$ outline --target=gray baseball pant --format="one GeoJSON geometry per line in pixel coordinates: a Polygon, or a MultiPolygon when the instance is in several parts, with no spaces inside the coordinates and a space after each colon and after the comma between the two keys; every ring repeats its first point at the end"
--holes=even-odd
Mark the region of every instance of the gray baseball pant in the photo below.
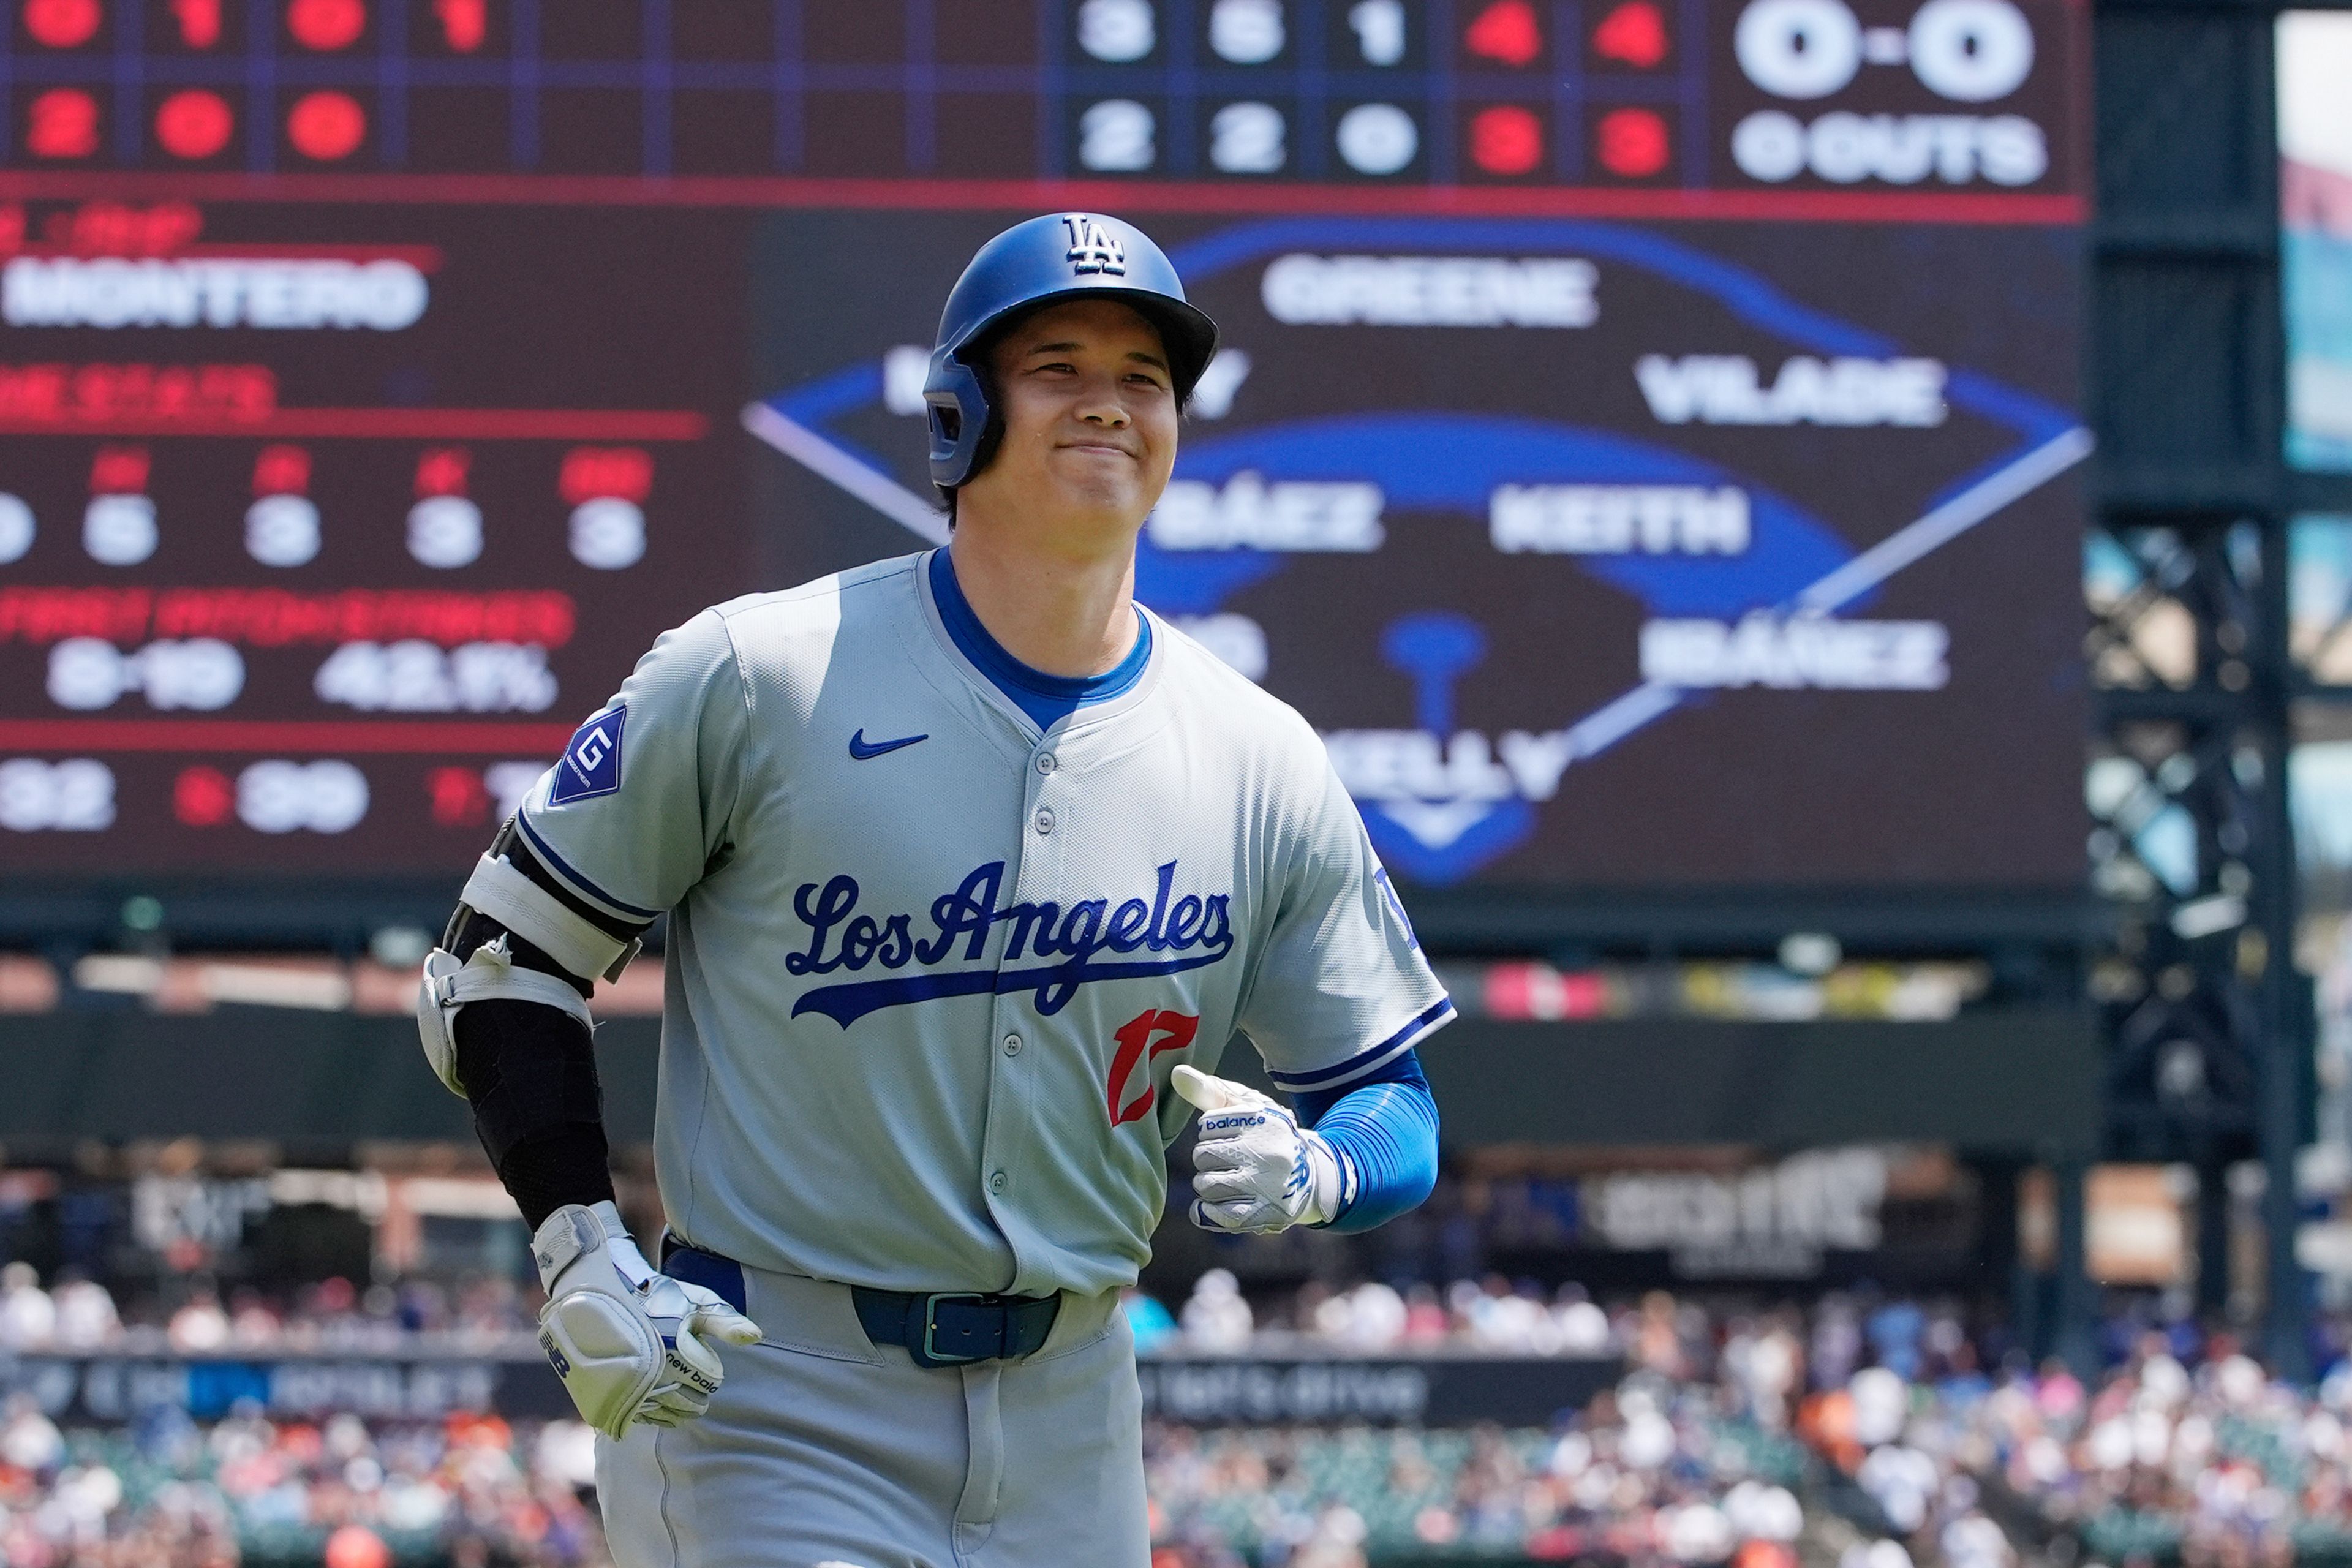
{"type": "Polygon", "coordinates": [[[707,1415],[671,1429],[635,1426],[623,1441],[597,1440],[597,1479],[606,1534],[616,1568],[1149,1568],[1150,1547],[1133,1342],[1114,1293],[1066,1297],[1050,1338],[1031,1357],[940,1369],[919,1369],[901,1347],[876,1348],[860,1326],[845,1286],[745,1268],[747,1307],[765,1335],[756,1346],[720,1348],[727,1375],[707,1415]]]}

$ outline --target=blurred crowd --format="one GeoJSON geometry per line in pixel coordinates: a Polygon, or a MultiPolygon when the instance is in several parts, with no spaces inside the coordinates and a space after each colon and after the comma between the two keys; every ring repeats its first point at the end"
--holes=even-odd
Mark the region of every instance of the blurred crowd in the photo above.
{"type": "Polygon", "coordinates": [[[128,1430],[64,1432],[22,1394],[0,1414],[0,1563],[10,1568],[236,1568],[236,1564],[325,1564],[327,1568],[391,1568],[394,1563],[441,1562],[466,1568],[497,1563],[565,1568],[606,1562],[593,1503],[593,1433],[577,1421],[512,1426],[493,1415],[467,1415],[436,1424],[368,1422],[342,1414],[320,1424],[270,1421],[251,1411],[201,1427],[170,1406],[153,1408],[128,1430]]]}
{"type": "MultiPolygon", "coordinates": [[[[1209,1274],[1159,1330],[1163,1344],[1204,1353],[1318,1342],[1357,1352],[1409,1354],[1465,1347],[1494,1353],[1605,1355],[1622,1360],[1626,1380],[1541,1439],[1490,1440],[1451,1475],[1449,1497],[1406,1486],[1410,1442],[1380,1496],[1423,1499],[1410,1534],[1423,1542],[1507,1538],[1517,1521],[1531,1556],[1565,1541],[1565,1554],[1657,1562],[1767,1561],[1784,1542],[1759,1521],[1784,1518],[1777,1485],[1799,1511],[1838,1515],[1852,1533],[1841,1552],[1874,1568],[1934,1561],[1957,1568],[1999,1568],[2059,1546],[2095,1562],[2230,1568],[2352,1559],[2352,1360],[2330,1344],[2331,1369],[2314,1389],[2275,1382],[2228,1331],[2208,1331],[2184,1314],[2160,1321],[2144,1301],[2104,1324],[2101,1374],[2086,1383],[2063,1363],[2025,1358],[1997,1321],[1973,1321],[1955,1306],[1831,1294],[1806,1310],[1711,1310],[1661,1292],[1602,1308],[1571,1287],[1549,1295],[1497,1279],[1399,1293],[1376,1283],[1252,1310],[1230,1279],[1209,1274]]],[[[1185,1500],[1265,1494],[1252,1505],[1267,1539],[1396,1538],[1398,1517],[1297,1479],[1313,1471],[1277,1443],[1247,1458],[1216,1439],[1176,1433],[1163,1440],[1155,1461],[1156,1500],[1180,1534],[1185,1500]]]]}
{"type": "Polygon", "coordinates": [[[1715,1311],[1660,1291],[1604,1307],[1573,1286],[1549,1294],[1497,1279],[1398,1291],[1377,1282],[1251,1306],[1231,1276],[1211,1271],[1164,1322],[1142,1308],[1143,1330],[1159,1346],[1198,1353],[1323,1347],[1359,1353],[1572,1355],[1616,1359],[1625,1375],[1580,1411],[1561,1411],[1549,1431],[1317,1435],[1157,1432],[1150,1447],[1156,1521],[1173,1568],[1250,1562],[1351,1568],[1389,1556],[1517,1549],[1531,1559],[1793,1568],[1800,1537],[1812,1529],[1811,1561],[1827,1556],[1851,1568],[2011,1568],[2020,1554],[1955,1447],[1910,1448],[1911,1408],[1993,1384],[1979,1371],[1981,1342],[1956,1312],[1903,1300],[1826,1300],[1812,1310],[1715,1311]]]}
{"type": "Polygon", "coordinates": [[[1512,1551],[1534,1559],[1643,1563],[1738,1563],[1739,1568],[1793,1568],[1805,1515],[1797,1494],[1806,1460],[1796,1442],[1727,1415],[1704,1389],[1643,1374],[1627,1379],[1556,1430],[1206,1430],[1158,1426],[1146,1438],[1154,1532],[1166,1568],[1233,1568],[1241,1563],[1282,1563],[1287,1568],[1360,1568],[1391,1556],[1456,1552],[1491,1562],[1512,1551]]]}
{"type": "Polygon", "coordinates": [[[1176,1312],[1140,1292],[1130,1294],[1127,1311],[1140,1350],[1226,1354],[1300,1345],[1361,1354],[1414,1353],[1446,1348],[1509,1354],[1600,1356],[1613,1353],[1617,1330],[1610,1316],[1572,1285],[1548,1300],[1531,1289],[1515,1289],[1497,1278],[1483,1285],[1464,1279],[1442,1291],[1431,1284],[1414,1283],[1402,1291],[1377,1280],[1338,1290],[1315,1282],[1275,1302],[1253,1305],[1231,1271],[1213,1268],[1201,1276],[1176,1312]]]}
{"type": "Polygon", "coordinates": [[[2312,1390],[2274,1381],[2228,1336],[2150,1329],[2137,1335],[2120,1363],[2089,1385],[2058,1364],[1990,1380],[1976,1374],[1906,1382],[1883,1367],[1858,1372],[1842,1400],[1819,1405],[1815,1446],[1854,1469],[1899,1524],[1922,1495],[1963,1484],[2010,1496],[2042,1528],[2073,1535],[2088,1552],[2106,1562],[2181,1563],[2198,1568],[2352,1561],[2352,1366],[2340,1363],[2312,1390]]]}
{"type": "Polygon", "coordinates": [[[225,1296],[204,1278],[186,1282],[171,1299],[145,1296],[125,1310],[105,1286],[74,1270],[62,1270],[46,1289],[33,1266],[18,1260],[0,1268],[0,1353],[126,1351],[197,1355],[245,1352],[383,1352],[414,1345],[476,1352],[532,1340],[539,1298],[506,1276],[474,1275],[453,1286],[424,1279],[361,1289],[341,1277],[309,1284],[283,1298],[240,1287],[225,1296]]]}
{"type": "MultiPolygon", "coordinates": [[[[1338,1568],[1473,1557],[1771,1568],[1834,1560],[1846,1568],[2000,1568],[2068,1554],[2104,1563],[2252,1568],[2352,1557],[2352,1363],[2340,1360],[2315,1388],[2274,1382],[2228,1332],[2121,1312],[2107,1322],[2097,1377],[2022,1357],[1998,1321],[1931,1301],[1832,1294],[1808,1305],[1745,1310],[1657,1293],[1609,1302],[1493,1279],[1398,1289],[1380,1283],[1251,1296],[1231,1274],[1212,1269],[1171,1304],[1134,1292],[1127,1314],[1148,1352],[1558,1355],[1609,1361],[1603,1392],[1540,1429],[1151,1428],[1146,1446],[1160,1568],[1338,1568]]],[[[601,1562],[589,1433],[576,1423],[272,1421],[252,1408],[206,1427],[159,1407],[125,1428],[68,1432],[22,1394],[0,1409],[0,1568],[212,1568],[282,1561],[367,1568],[417,1562],[578,1565],[601,1562]]],[[[505,1281],[362,1289],[330,1279],[281,1302],[194,1287],[169,1311],[121,1313],[106,1289],[84,1278],[41,1281],[16,1264],[0,1271],[0,1354],[162,1345],[182,1351],[373,1351],[436,1334],[504,1343],[529,1323],[532,1300],[505,1281]]]]}

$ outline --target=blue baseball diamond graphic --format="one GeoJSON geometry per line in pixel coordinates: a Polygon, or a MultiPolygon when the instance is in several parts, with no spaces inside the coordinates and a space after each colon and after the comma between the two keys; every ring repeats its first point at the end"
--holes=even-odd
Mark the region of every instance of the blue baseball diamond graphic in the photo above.
{"type": "MultiPolygon", "coordinates": [[[[1885,578],[2088,455],[2089,439],[2070,410],[1957,364],[1947,371],[1943,401],[2014,436],[2014,446],[1943,485],[1921,518],[1895,537],[1859,553],[1832,525],[1797,502],[1681,450],[1612,431],[1527,416],[1410,408],[1287,419],[1187,439],[1176,462],[1175,479],[1217,485],[1242,475],[1376,484],[1389,507],[1484,514],[1497,486],[1587,482],[1742,488],[1749,502],[1748,548],[1733,555],[1575,554],[1568,562],[1661,617],[1738,618],[1752,612],[1833,611],[1869,605],[1885,578]]],[[[1315,249],[1435,254],[1570,254],[1617,262],[1709,298],[1744,322],[1806,353],[1885,361],[1903,352],[1897,341],[1802,304],[1749,269],[1642,228],[1576,220],[1313,216],[1244,222],[1172,249],[1172,260],[1193,287],[1271,255],[1315,249]]],[[[1449,883],[1470,876],[1526,840],[1537,825],[1537,803],[1527,791],[1490,790],[1357,802],[1382,857],[1419,881],[1449,883]]],[[[1381,658],[1412,682],[1416,725],[1441,747],[1451,731],[1454,690],[1485,657],[1485,635],[1466,617],[1418,612],[1391,622],[1381,637],[1381,658]]],[[[1148,529],[1139,546],[1138,596],[1166,615],[1207,616],[1291,564],[1288,553],[1244,546],[1183,552],[1154,545],[1148,529]]],[[[833,420],[882,402],[883,364],[866,359],[765,400],[764,408],[809,431],[887,485],[891,467],[829,427],[833,420]]],[[[1556,732],[1557,763],[1590,759],[1685,703],[1692,694],[1646,683],[1556,732]]]]}

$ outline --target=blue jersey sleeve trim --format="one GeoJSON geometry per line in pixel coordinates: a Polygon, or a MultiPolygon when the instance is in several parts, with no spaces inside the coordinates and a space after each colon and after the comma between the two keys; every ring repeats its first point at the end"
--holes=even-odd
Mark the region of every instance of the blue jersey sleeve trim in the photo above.
{"type": "Polygon", "coordinates": [[[1303,1072],[1288,1072],[1269,1068],[1268,1076],[1276,1086],[1294,1094],[1340,1087],[1367,1078],[1378,1068],[1407,1050],[1454,1015],[1450,996],[1443,998],[1387,1037],[1337,1064],[1303,1072]]]}
{"type": "Polygon", "coordinates": [[[580,873],[554,850],[530,825],[526,812],[518,811],[516,818],[519,828],[535,851],[542,857],[557,873],[572,883],[584,895],[606,905],[614,911],[632,918],[647,921],[658,919],[662,911],[645,910],[614,898],[580,873]]]}
{"type": "Polygon", "coordinates": [[[1439,1121],[1434,1100],[1416,1058],[1409,1051],[1382,1068],[1377,1081],[1360,1083],[1342,1093],[1300,1096],[1295,1100],[1301,1118],[1325,1138],[1353,1179],[1345,1184],[1353,1193],[1325,1228],[1346,1234],[1371,1229],[1419,1205],[1433,1191],[1437,1173],[1439,1121]]]}
{"type": "Polygon", "coordinates": [[[1297,1092],[1288,1096],[1303,1126],[1318,1127],[1333,1108],[1355,1089],[1379,1083],[1396,1083],[1415,1086],[1427,1092],[1429,1087],[1416,1051],[1406,1049],[1370,1071],[1365,1078],[1349,1085],[1328,1089],[1297,1092]]]}

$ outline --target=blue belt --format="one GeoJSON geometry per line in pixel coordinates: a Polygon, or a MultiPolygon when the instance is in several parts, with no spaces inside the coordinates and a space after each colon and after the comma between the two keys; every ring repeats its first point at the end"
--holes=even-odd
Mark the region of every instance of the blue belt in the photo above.
{"type": "Polygon", "coordinates": [[[853,1300],[861,1325],[877,1346],[887,1343],[903,1346],[919,1367],[936,1368],[1028,1356],[1042,1348],[1050,1334],[1062,1303],[1060,1295],[1039,1298],[971,1293],[910,1293],[854,1287],[853,1300]]]}
{"type": "Polygon", "coordinates": [[[681,1243],[665,1230],[661,1242],[660,1271],[675,1279],[709,1289],[738,1311],[748,1314],[748,1296],[742,1267],[730,1258],[681,1243]]]}
{"type": "MultiPolygon", "coordinates": [[[[992,1294],[944,1292],[917,1293],[854,1287],[851,1293],[858,1321],[874,1345],[896,1344],[905,1349],[919,1367],[940,1368],[1028,1356],[1043,1347],[1059,1314],[1061,1295],[1036,1298],[992,1294]]],[[[675,1279],[708,1288],[740,1312],[748,1310],[743,1269],[735,1260],[683,1244],[666,1235],[662,1243],[662,1271],[675,1279]]]]}

